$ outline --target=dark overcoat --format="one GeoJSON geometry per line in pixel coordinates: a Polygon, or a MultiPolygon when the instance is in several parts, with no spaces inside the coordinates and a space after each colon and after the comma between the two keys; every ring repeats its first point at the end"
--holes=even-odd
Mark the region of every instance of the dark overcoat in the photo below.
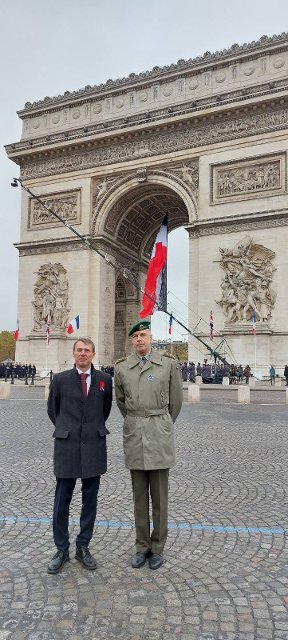
{"type": "Polygon", "coordinates": [[[94,369],[92,364],[91,369],[91,383],[87,399],[84,399],[80,377],[76,368],[59,373],[54,376],[49,395],[47,409],[49,417],[56,428],[53,434],[54,440],[54,472],[57,478],[86,478],[98,476],[104,474],[107,469],[107,460],[106,437],[109,432],[105,425],[111,409],[112,399],[112,379],[110,375],[94,369]]]}

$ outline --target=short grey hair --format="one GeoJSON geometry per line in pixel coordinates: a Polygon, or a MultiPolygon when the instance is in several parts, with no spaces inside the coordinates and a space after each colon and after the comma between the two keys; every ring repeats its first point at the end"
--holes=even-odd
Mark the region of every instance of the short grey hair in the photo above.
{"type": "Polygon", "coordinates": [[[85,344],[90,345],[92,348],[93,353],[95,353],[95,345],[93,341],[90,338],[86,337],[80,337],[74,342],[73,347],[73,354],[76,348],[77,343],[81,341],[82,342],[85,344]]]}

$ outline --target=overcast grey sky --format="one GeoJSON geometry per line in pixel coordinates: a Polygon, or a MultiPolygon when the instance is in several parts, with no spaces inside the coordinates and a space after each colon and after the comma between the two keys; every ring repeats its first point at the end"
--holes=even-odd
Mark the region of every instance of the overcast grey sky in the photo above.
{"type": "MultiPolygon", "coordinates": [[[[21,126],[15,110],[22,109],[26,101],[33,101],[102,82],[142,71],[174,62],[181,58],[189,59],[208,51],[222,50],[236,42],[241,43],[257,40],[262,34],[271,35],[288,30],[288,0],[243,0],[237,3],[232,0],[207,0],[203,2],[192,0],[45,0],[0,0],[0,76],[2,93],[0,127],[0,184],[1,188],[0,217],[1,230],[0,239],[1,260],[0,281],[0,330],[15,328],[17,316],[18,253],[12,243],[19,241],[20,207],[20,191],[10,187],[11,178],[18,175],[18,167],[6,158],[3,145],[20,139],[21,126]]],[[[188,241],[184,229],[171,234],[168,268],[168,287],[179,299],[187,302],[188,241]]],[[[165,337],[165,321],[161,316],[154,326],[154,336],[165,337]]],[[[175,312],[184,318],[186,307],[171,295],[170,299],[175,312]]],[[[181,339],[181,333],[175,331],[174,338],[181,339]]]]}

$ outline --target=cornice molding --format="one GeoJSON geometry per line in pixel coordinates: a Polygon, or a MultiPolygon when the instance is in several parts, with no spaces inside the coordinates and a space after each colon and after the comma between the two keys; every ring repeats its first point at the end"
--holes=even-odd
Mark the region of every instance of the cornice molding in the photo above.
{"type": "Polygon", "coordinates": [[[220,94],[187,101],[171,106],[156,108],[152,111],[143,112],[119,118],[115,118],[110,121],[83,125],[76,128],[47,134],[32,138],[25,138],[17,142],[4,145],[8,157],[16,162],[21,155],[36,154],[49,147],[49,152],[57,149],[61,146],[69,147],[71,145],[84,144],[88,145],[95,142],[95,135],[98,141],[102,138],[109,139],[114,138],[118,135],[133,135],[133,129],[140,126],[142,130],[158,126],[170,126],[182,116],[199,117],[205,117],[205,110],[214,109],[213,117],[217,117],[223,111],[238,108],[244,110],[248,108],[255,109],[255,104],[250,102],[263,97],[261,104],[257,103],[257,108],[262,108],[264,103],[269,107],[269,103],[284,99],[279,93],[284,94],[284,98],[288,91],[287,79],[273,82],[273,86],[268,82],[239,90],[224,92],[220,94]]]}
{"type": "Polygon", "coordinates": [[[200,221],[196,221],[185,227],[189,234],[189,238],[195,239],[206,236],[213,235],[218,235],[243,231],[263,229],[274,227],[288,226],[288,209],[277,211],[271,210],[267,212],[259,212],[212,219],[200,221]]]}
{"type": "Polygon", "coordinates": [[[63,252],[78,250],[88,250],[89,248],[84,242],[75,238],[68,237],[64,237],[51,240],[51,239],[18,243],[14,243],[14,246],[18,249],[20,257],[28,255],[42,254],[63,252]]]}
{"type": "Polygon", "coordinates": [[[248,108],[244,110],[230,111],[230,115],[226,114],[225,119],[221,113],[208,115],[203,118],[189,119],[154,129],[151,126],[149,131],[136,131],[125,138],[115,136],[112,141],[99,141],[99,144],[82,144],[73,148],[62,149],[61,154],[56,150],[44,151],[33,156],[11,157],[21,165],[21,174],[23,179],[32,179],[76,171],[82,171],[87,169],[132,161],[136,164],[138,160],[164,156],[175,152],[196,150],[202,147],[231,141],[282,130],[288,130],[288,98],[282,100],[276,105],[264,108],[260,105],[259,109],[248,108]]]}
{"type": "MultiPolygon", "coordinates": [[[[50,240],[45,240],[17,243],[13,244],[19,250],[19,257],[38,255],[43,255],[55,253],[66,253],[72,251],[89,251],[93,249],[80,240],[73,237],[74,238],[65,238],[50,240]]],[[[113,258],[124,266],[134,270],[146,271],[149,259],[142,256],[141,260],[133,251],[129,252],[118,243],[103,236],[95,238],[91,236],[86,236],[88,240],[93,241],[95,248],[113,258]]]]}
{"type": "Polygon", "coordinates": [[[238,44],[233,44],[230,48],[212,53],[208,51],[202,55],[188,60],[180,59],[176,64],[172,64],[161,67],[155,66],[150,70],[138,74],[130,73],[128,77],[119,78],[115,80],[109,79],[104,83],[93,86],[88,85],[84,88],[77,91],[66,91],[62,94],[52,97],[47,96],[42,100],[32,102],[26,102],[24,109],[18,112],[21,117],[36,109],[42,109],[52,106],[56,104],[61,105],[68,104],[77,100],[105,94],[125,89],[129,90],[139,85],[163,80],[172,76],[179,76],[205,66],[207,68],[227,62],[236,58],[245,57],[252,59],[258,52],[258,55],[271,50],[286,48],[288,43],[288,33],[283,32],[282,34],[270,36],[264,35],[258,40],[250,43],[238,44]]]}

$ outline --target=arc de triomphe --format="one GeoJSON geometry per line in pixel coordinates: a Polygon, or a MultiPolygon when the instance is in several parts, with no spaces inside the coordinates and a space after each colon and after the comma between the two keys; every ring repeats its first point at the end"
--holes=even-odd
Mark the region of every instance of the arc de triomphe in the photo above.
{"type": "MultiPolygon", "coordinates": [[[[169,212],[170,230],[184,225],[189,235],[189,306],[197,316],[208,319],[213,307],[215,329],[228,340],[238,362],[253,364],[255,343],[251,334],[251,319],[254,312],[257,322],[257,365],[264,372],[271,363],[281,368],[287,361],[287,269],[288,222],[287,171],[288,110],[288,33],[242,45],[234,45],[229,49],[149,71],[84,89],[26,105],[18,114],[24,124],[21,140],[6,147],[8,157],[19,165],[24,183],[111,258],[126,264],[143,284],[153,239],[165,212],[169,212]]],[[[81,334],[89,335],[95,340],[98,364],[111,364],[129,348],[126,341],[127,328],[138,316],[140,301],[134,287],[75,237],[37,202],[22,191],[21,237],[17,246],[20,256],[18,309],[20,332],[16,359],[43,367],[46,358],[45,335],[47,320],[52,323],[48,366],[56,371],[71,363],[71,339],[65,332],[68,319],[81,313],[81,334]]],[[[199,359],[193,338],[190,344],[190,358],[199,359]]],[[[189,328],[195,324],[191,314],[189,328]]]]}

